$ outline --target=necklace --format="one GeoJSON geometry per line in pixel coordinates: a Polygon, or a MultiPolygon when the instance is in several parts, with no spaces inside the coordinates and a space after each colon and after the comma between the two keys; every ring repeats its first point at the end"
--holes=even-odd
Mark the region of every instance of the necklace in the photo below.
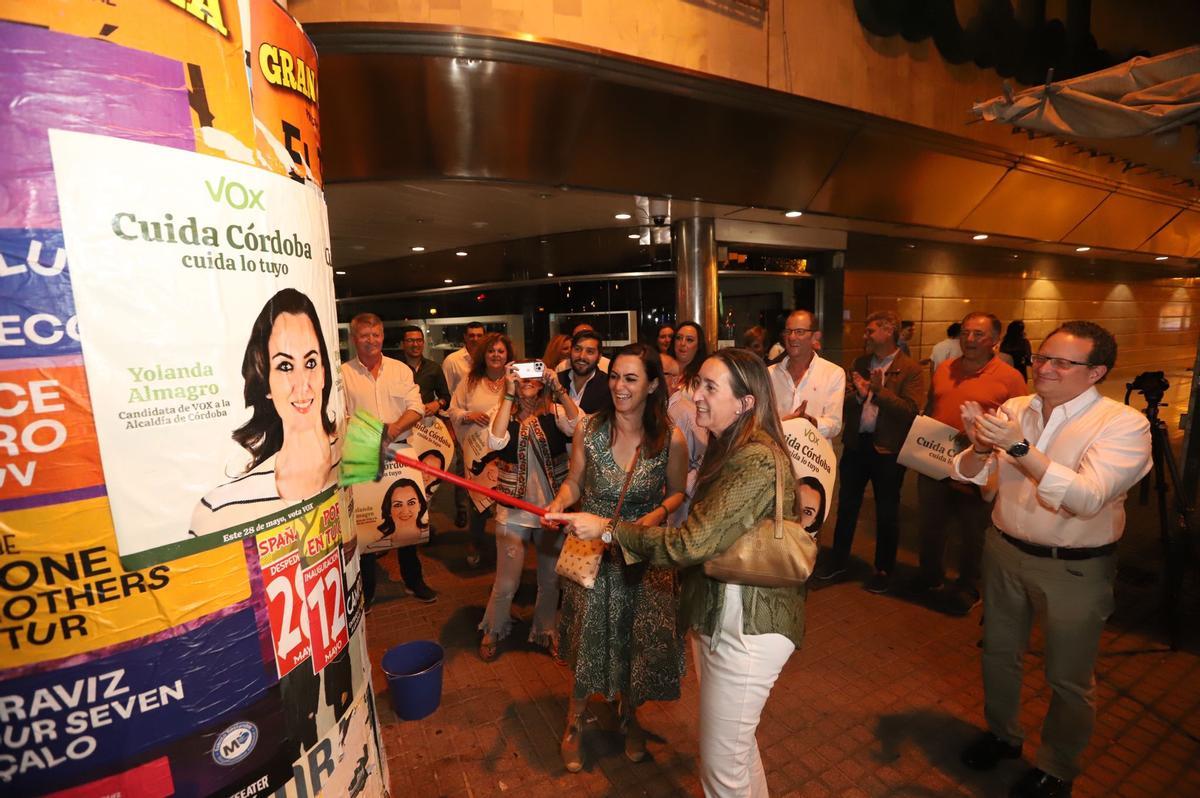
{"type": "Polygon", "coordinates": [[[504,380],[503,376],[494,380],[485,376],[483,381],[486,387],[493,393],[500,393],[504,380]]]}

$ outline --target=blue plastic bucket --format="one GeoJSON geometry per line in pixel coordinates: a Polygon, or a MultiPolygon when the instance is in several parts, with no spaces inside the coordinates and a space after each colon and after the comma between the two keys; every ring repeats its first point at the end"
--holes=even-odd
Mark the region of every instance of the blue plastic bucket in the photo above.
{"type": "Polygon", "coordinates": [[[401,644],[390,649],[383,656],[382,667],[387,679],[392,706],[397,716],[404,720],[419,720],[432,714],[440,704],[443,680],[444,649],[438,644],[431,641],[418,640],[401,644]]]}

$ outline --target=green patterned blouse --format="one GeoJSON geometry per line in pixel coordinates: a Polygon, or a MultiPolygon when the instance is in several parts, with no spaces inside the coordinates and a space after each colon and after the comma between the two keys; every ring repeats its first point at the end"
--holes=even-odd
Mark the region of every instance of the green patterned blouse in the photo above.
{"type": "MultiPolygon", "coordinates": [[[[774,517],[775,483],[775,460],[770,448],[774,445],[766,434],[758,431],[746,445],[732,454],[719,473],[694,500],[685,523],[679,527],[640,527],[624,521],[615,525],[613,535],[620,544],[627,564],[645,560],[655,565],[670,565],[681,569],[682,590],[680,611],[685,622],[695,630],[710,637],[713,649],[718,645],[725,592],[723,583],[705,576],[701,563],[725,551],[740,536],[760,520],[774,517]]],[[[803,637],[805,588],[762,588],[742,587],[744,634],[782,633],[799,647],[803,637]]],[[[794,518],[794,480],[785,480],[784,512],[786,518],[794,518]]]]}

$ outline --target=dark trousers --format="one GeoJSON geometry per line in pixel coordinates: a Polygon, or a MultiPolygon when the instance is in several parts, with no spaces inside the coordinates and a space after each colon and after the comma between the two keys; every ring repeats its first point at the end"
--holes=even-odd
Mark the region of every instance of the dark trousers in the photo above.
{"type": "Polygon", "coordinates": [[[860,434],[857,448],[845,448],[839,467],[840,478],[839,501],[833,547],[835,562],[845,563],[849,558],[858,518],[867,484],[872,484],[876,505],[876,542],[874,562],[876,570],[891,573],[895,567],[899,535],[899,510],[900,494],[905,468],[897,464],[897,455],[879,453],[873,446],[873,434],[860,434]]]}
{"type": "Polygon", "coordinates": [[[478,511],[472,501],[469,506],[469,542],[482,557],[487,558],[493,555],[495,550],[494,544],[490,546],[486,532],[486,524],[489,517],[494,513],[492,506],[482,512],[478,511]]]}
{"type": "MultiPolygon", "coordinates": [[[[472,505],[468,492],[465,488],[455,485],[454,492],[456,513],[461,513],[466,514],[472,505]]],[[[456,475],[465,477],[467,476],[464,465],[464,459],[460,448],[456,443],[454,454],[454,458],[452,462],[450,471],[456,475]]]]}
{"type": "MultiPolygon", "coordinates": [[[[416,545],[396,548],[396,552],[402,580],[407,589],[411,589],[424,585],[423,572],[416,545]]],[[[369,604],[373,601],[376,590],[377,576],[377,567],[376,558],[385,555],[381,554],[367,554],[361,558],[360,566],[362,577],[364,600],[369,604]]]]}
{"type": "Polygon", "coordinates": [[[940,582],[945,578],[944,555],[947,542],[951,537],[959,541],[958,583],[962,586],[976,591],[979,583],[984,532],[990,523],[991,505],[981,497],[978,487],[948,479],[939,481],[923,475],[918,475],[918,487],[920,530],[920,574],[930,583],[940,582]]]}

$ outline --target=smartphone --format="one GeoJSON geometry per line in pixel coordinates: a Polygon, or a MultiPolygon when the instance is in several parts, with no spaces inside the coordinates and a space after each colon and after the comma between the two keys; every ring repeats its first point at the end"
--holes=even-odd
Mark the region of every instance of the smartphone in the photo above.
{"type": "Polygon", "coordinates": [[[536,360],[523,360],[514,362],[514,370],[517,376],[522,379],[542,379],[545,367],[542,360],[538,359],[536,360]]]}

